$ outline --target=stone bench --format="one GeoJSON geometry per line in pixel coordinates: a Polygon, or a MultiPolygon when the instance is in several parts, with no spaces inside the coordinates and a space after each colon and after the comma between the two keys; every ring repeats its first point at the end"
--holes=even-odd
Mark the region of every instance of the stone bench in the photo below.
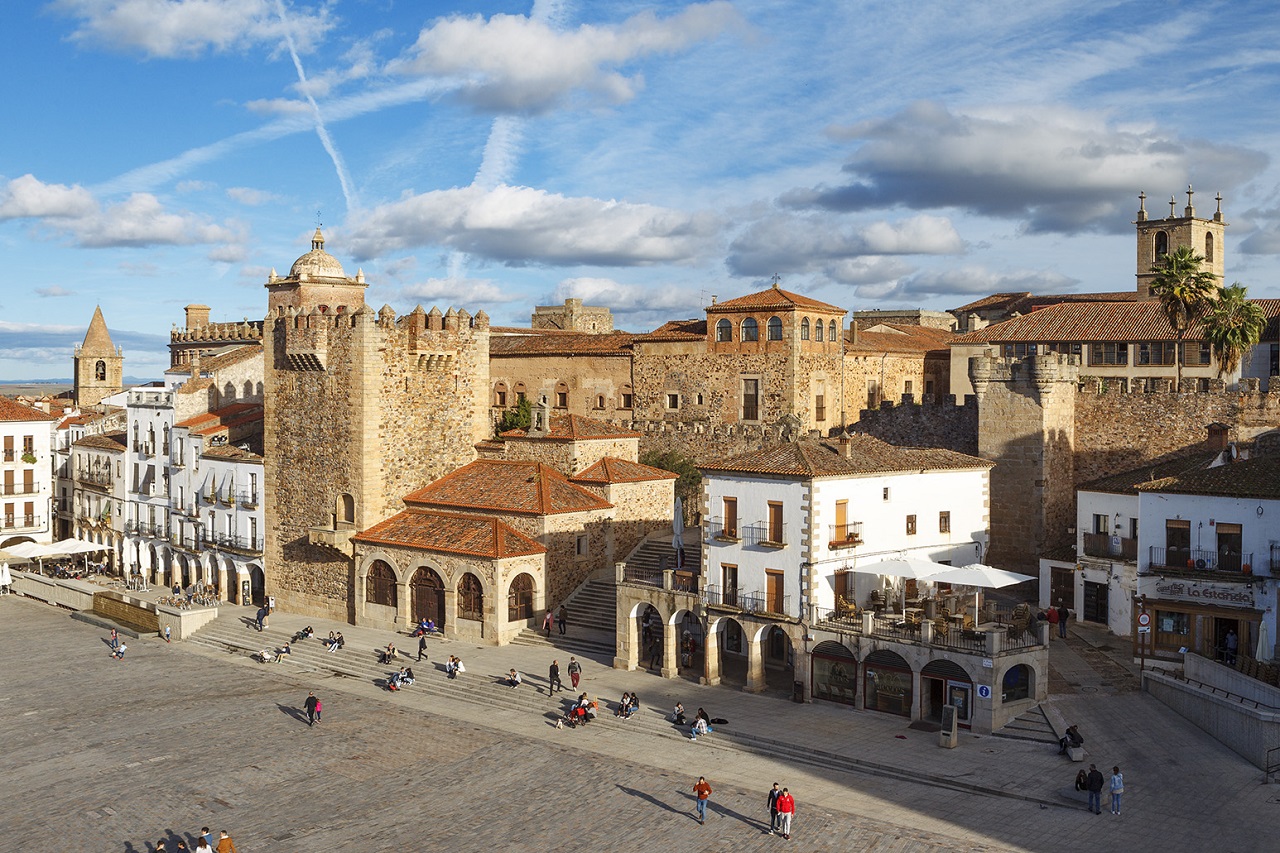
{"type": "Polygon", "coordinates": [[[1077,747],[1068,747],[1068,755],[1073,762],[1083,762],[1085,758],[1085,751],[1082,745],[1077,747]]]}

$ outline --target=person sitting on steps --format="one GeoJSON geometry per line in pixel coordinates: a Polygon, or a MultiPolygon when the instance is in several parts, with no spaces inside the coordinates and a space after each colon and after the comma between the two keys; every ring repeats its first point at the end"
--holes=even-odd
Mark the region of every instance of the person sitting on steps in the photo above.
{"type": "Polygon", "coordinates": [[[1076,725],[1071,725],[1067,729],[1063,737],[1059,739],[1060,748],[1059,755],[1066,755],[1069,749],[1081,747],[1083,743],[1083,738],[1079,733],[1076,725]]]}

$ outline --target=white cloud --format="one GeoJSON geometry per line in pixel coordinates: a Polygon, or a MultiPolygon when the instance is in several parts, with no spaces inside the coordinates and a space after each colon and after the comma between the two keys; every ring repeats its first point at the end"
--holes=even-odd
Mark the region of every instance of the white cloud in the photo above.
{"type": "Polygon", "coordinates": [[[215,246],[207,254],[208,259],[212,262],[234,264],[243,262],[247,257],[247,249],[242,243],[234,242],[215,246]]]}
{"type": "Polygon", "coordinates": [[[735,238],[730,247],[728,265],[736,274],[760,276],[775,273],[793,273],[819,269],[839,260],[871,255],[956,254],[964,251],[964,244],[949,219],[919,214],[897,222],[880,221],[858,226],[846,226],[832,216],[776,214],[755,222],[735,238]]]}
{"type": "Polygon", "coordinates": [[[58,285],[50,285],[52,286],[36,288],[35,293],[41,297],[46,298],[52,298],[72,296],[77,294],[73,291],[68,290],[58,285]]]}
{"type": "Polygon", "coordinates": [[[607,103],[622,103],[634,97],[644,83],[639,74],[626,75],[615,69],[649,55],[678,52],[697,42],[707,40],[742,24],[742,19],[729,3],[720,1],[693,5],[663,20],[647,10],[614,26],[584,25],[570,31],[560,31],[549,22],[517,15],[497,14],[490,18],[454,16],[437,21],[421,32],[414,46],[388,69],[395,73],[458,78],[463,98],[486,109],[542,111],[577,89],[591,91],[607,103]]]}
{"type": "Polygon", "coordinates": [[[498,304],[522,301],[526,298],[525,294],[507,290],[492,279],[460,278],[432,278],[425,281],[408,285],[402,289],[402,296],[407,300],[440,300],[448,304],[498,304]]]}
{"type": "Polygon", "coordinates": [[[885,282],[859,286],[856,292],[859,297],[884,300],[895,299],[915,299],[926,296],[970,296],[1002,292],[1029,292],[1042,294],[1071,292],[1080,282],[1054,271],[1038,270],[1020,270],[1008,272],[997,272],[978,266],[963,266],[927,270],[894,282],[885,282]]]}
{"type": "Polygon", "coordinates": [[[75,218],[91,214],[97,207],[97,202],[89,191],[78,185],[45,184],[29,174],[12,180],[0,189],[0,220],[26,218],[75,218]]]}
{"type": "Polygon", "coordinates": [[[199,180],[183,180],[175,183],[175,190],[180,193],[184,194],[211,190],[215,188],[216,184],[212,182],[199,180]]]}
{"type": "Polygon", "coordinates": [[[138,51],[148,56],[162,58],[193,57],[209,52],[245,50],[261,45],[278,48],[287,33],[291,35],[300,50],[311,51],[334,25],[325,5],[306,11],[292,9],[287,19],[282,19],[274,0],[54,0],[50,7],[80,21],[71,36],[73,40],[121,51],[138,51]]]}
{"type": "Polygon", "coordinates": [[[848,211],[897,206],[919,209],[958,208],[986,216],[1022,220],[1031,232],[1072,232],[1128,228],[1129,210],[1118,206],[1144,188],[1184,186],[1192,179],[1223,190],[1238,186],[1261,172],[1268,162],[1265,154],[1245,148],[1182,138],[1153,127],[1120,126],[1102,116],[1055,105],[1031,108],[974,110],[967,114],[955,113],[934,102],[918,102],[887,118],[867,121],[836,131],[837,136],[861,143],[844,168],[853,178],[847,184],[794,190],[781,196],[782,203],[795,207],[848,211]]]}
{"type": "Polygon", "coordinates": [[[238,203],[250,206],[262,206],[279,200],[279,196],[268,191],[245,187],[231,187],[226,190],[227,196],[238,203]]]}
{"type": "Polygon", "coordinates": [[[709,214],[690,214],[650,205],[560,195],[532,188],[501,185],[488,191],[474,186],[411,195],[369,211],[354,226],[348,243],[357,258],[373,257],[394,251],[429,246],[441,246],[517,266],[527,264],[588,264],[618,266],[687,262],[705,253],[719,232],[719,219],[709,214]]]}
{"type": "Polygon", "coordinates": [[[683,319],[701,316],[708,300],[706,294],[695,286],[672,284],[623,283],[612,279],[595,277],[580,277],[561,280],[551,295],[551,304],[562,304],[567,298],[579,298],[589,305],[607,306],[616,316],[626,317],[630,324],[640,327],[653,327],[672,319],[683,319]]]}

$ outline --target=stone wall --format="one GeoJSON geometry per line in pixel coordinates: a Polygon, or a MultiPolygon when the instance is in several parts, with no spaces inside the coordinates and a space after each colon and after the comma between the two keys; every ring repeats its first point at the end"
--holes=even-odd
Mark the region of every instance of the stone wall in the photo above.
{"type": "Polygon", "coordinates": [[[577,414],[604,420],[631,418],[631,410],[624,407],[623,394],[631,394],[631,357],[627,355],[584,354],[580,355],[522,355],[496,355],[489,358],[489,394],[490,416],[496,424],[503,412],[517,405],[517,392],[521,390],[535,407],[544,397],[550,406],[555,407],[557,400],[556,392],[560,383],[565,383],[568,407],[551,409],[553,414],[577,414]],[[497,395],[500,389],[506,392],[506,406],[499,405],[497,395]]]}
{"type": "Polygon", "coordinates": [[[926,397],[923,403],[904,403],[896,405],[887,400],[877,409],[860,411],[857,421],[850,424],[851,430],[873,436],[893,445],[906,446],[939,447],[973,455],[978,453],[978,407],[974,398],[967,398],[963,405],[956,405],[954,397],[947,396],[936,402],[926,397]]]}
{"type": "Polygon", "coordinates": [[[532,461],[544,463],[569,476],[579,473],[607,456],[634,462],[638,459],[638,438],[617,437],[616,438],[566,441],[555,439],[523,438],[505,440],[505,459],[513,461],[532,461]]]}

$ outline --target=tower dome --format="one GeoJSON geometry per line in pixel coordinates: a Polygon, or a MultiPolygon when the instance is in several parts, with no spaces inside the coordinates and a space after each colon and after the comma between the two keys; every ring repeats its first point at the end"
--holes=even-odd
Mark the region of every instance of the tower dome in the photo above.
{"type": "Polygon", "coordinates": [[[324,238],[321,230],[318,226],[312,240],[312,249],[297,259],[292,266],[290,272],[290,277],[298,278],[304,275],[310,277],[345,278],[345,273],[339,261],[331,255],[324,251],[324,238]]]}

